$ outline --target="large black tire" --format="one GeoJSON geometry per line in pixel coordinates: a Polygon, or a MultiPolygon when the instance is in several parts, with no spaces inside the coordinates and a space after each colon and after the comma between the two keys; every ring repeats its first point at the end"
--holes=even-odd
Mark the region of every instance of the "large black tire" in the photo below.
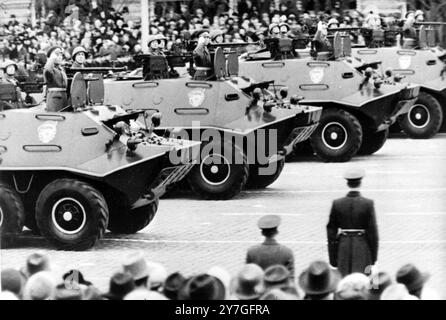
{"type": "Polygon", "coordinates": [[[363,137],[362,127],[358,119],[350,113],[340,109],[330,108],[324,110],[318,127],[310,139],[312,147],[315,153],[322,159],[329,162],[346,162],[356,155],[359,150],[362,143],[363,137]]]}
{"type": "Polygon", "coordinates": [[[150,224],[153,220],[155,216],[158,209],[159,202],[157,198],[157,200],[153,202],[147,206],[132,210],[125,209],[120,212],[116,211],[111,214],[109,223],[108,228],[112,233],[119,234],[134,234],[142,230],[150,224]]]}
{"type": "Polygon", "coordinates": [[[401,115],[398,119],[399,124],[404,133],[411,138],[416,139],[430,139],[438,133],[443,123],[443,111],[441,105],[437,99],[428,93],[424,92],[421,92],[415,104],[407,114],[401,115]]]}
{"type": "Polygon", "coordinates": [[[65,250],[85,250],[94,246],[98,239],[102,238],[107,228],[109,217],[108,207],[103,195],[96,189],[89,184],[81,181],[70,179],[60,179],[54,181],[45,187],[38,198],[36,206],[36,218],[37,224],[42,234],[58,248],[65,250]]]}
{"type": "Polygon", "coordinates": [[[274,173],[270,175],[266,175],[260,174],[259,170],[262,168],[266,168],[269,166],[250,165],[249,177],[246,188],[249,189],[262,189],[266,188],[272,184],[278,179],[282,172],[285,164],[285,160],[284,158],[277,162],[276,169],[274,173]]]}
{"type": "Polygon", "coordinates": [[[214,153],[210,155],[203,155],[200,163],[193,168],[188,176],[188,182],[193,192],[203,199],[208,200],[227,200],[232,198],[239,194],[245,187],[249,176],[249,167],[246,155],[238,147],[226,142],[220,143],[211,142],[215,148],[214,153]],[[236,159],[240,159],[242,163],[233,163],[234,155],[236,159]],[[233,159],[227,159],[226,155],[233,155],[233,159]]]}
{"type": "Polygon", "coordinates": [[[364,134],[362,144],[360,149],[358,152],[359,155],[371,155],[379,151],[384,145],[388,138],[389,134],[389,129],[388,129],[377,132],[364,132],[364,134]]]}
{"type": "Polygon", "coordinates": [[[17,235],[22,231],[25,218],[25,214],[23,204],[20,197],[13,189],[6,185],[0,183],[0,231],[1,239],[3,240],[7,237],[17,235]]]}

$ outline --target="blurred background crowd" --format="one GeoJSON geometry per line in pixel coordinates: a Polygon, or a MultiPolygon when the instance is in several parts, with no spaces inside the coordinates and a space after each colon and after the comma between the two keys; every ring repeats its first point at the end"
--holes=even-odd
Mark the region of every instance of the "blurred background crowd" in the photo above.
{"type": "MultiPolygon", "coordinates": [[[[90,53],[90,59],[116,61],[141,52],[141,20],[133,16],[123,0],[118,6],[111,1],[99,0],[94,1],[76,0],[52,1],[37,0],[34,18],[19,22],[13,13],[0,26],[0,60],[9,59],[19,62],[32,62],[38,52],[46,53],[47,48],[57,45],[65,49],[66,59],[69,60],[74,48],[81,45],[90,53]]],[[[191,0],[189,1],[167,1],[154,2],[151,7],[150,23],[150,34],[162,34],[169,39],[168,50],[174,43],[187,39],[197,31],[202,29],[219,30],[223,32],[225,42],[255,42],[267,36],[270,23],[287,22],[291,27],[291,33],[295,36],[301,35],[303,31],[314,30],[321,19],[328,21],[335,18],[341,27],[350,26],[361,26],[366,14],[354,9],[356,1],[257,0],[191,0]]],[[[400,14],[395,14],[382,20],[388,23],[393,20],[402,18],[400,14]]],[[[439,17],[427,11],[427,19],[439,17]]]]}

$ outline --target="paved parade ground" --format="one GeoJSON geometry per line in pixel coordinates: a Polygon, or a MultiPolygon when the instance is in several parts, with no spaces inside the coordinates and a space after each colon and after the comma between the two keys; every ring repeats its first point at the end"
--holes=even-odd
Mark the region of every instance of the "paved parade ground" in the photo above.
{"type": "Polygon", "coordinates": [[[375,200],[380,235],[379,268],[395,274],[397,269],[407,262],[415,263],[421,270],[430,272],[432,276],[428,284],[446,300],[446,134],[441,134],[431,140],[412,140],[400,137],[389,140],[383,149],[374,156],[358,158],[351,162],[342,164],[322,163],[314,159],[296,159],[287,164],[280,179],[268,189],[261,191],[246,191],[234,200],[224,202],[200,201],[187,193],[161,200],[158,213],[154,221],[148,228],[136,235],[124,237],[109,235],[93,249],[85,252],[65,252],[52,250],[43,239],[27,236],[18,248],[1,250],[2,267],[21,267],[25,262],[27,256],[37,250],[44,250],[49,254],[55,271],[61,274],[73,267],[80,269],[86,277],[102,290],[108,289],[108,280],[132,250],[143,250],[148,260],[164,263],[170,273],[178,270],[187,275],[206,271],[212,266],[221,265],[234,274],[241,268],[248,247],[263,240],[256,226],[257,219],[264,214],[278,214],[283,216],[278,241],[294,249],[297,275],[311,262],[317,259],[328,260],[325,229],[332,200],[344,195],[347,191],[342,175],[347,168],[359,166],[367,171],[362,194],[375,200]]]}

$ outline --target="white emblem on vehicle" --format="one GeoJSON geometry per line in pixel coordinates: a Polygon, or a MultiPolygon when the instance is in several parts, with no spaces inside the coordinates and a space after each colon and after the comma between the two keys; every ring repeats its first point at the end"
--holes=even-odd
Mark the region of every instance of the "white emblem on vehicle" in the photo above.
{"type": "Polygon", "coordinates": [[[312,68],[310,72],[310,76],[311,80],[314,84],[318,84],[321,83],[324,77],[324,68],[318,67],[314,68],[312,68]]]}
{"type": "Polygon", "coordinates": [[[409,69],[411,65],[411,60],[412,60],[411,56],[407,55],[402,55],[404,56],[400,56],[399,60],[399,64],[401,69],[409,69]]]}
{"type": "Polygon", "coordinates": [[[57,132],[57,124],[59,124],[55,121],[47,121],[38,127],[38,135],[39,139],[42,143],[47,144],[54,140],[56,136],[57,132]]]}
{"type": "Polygon", "coordinates": [[[202,89],[197,89],[192,91],[188,94],[189,100],[189,104],[193,107],[200,107],[203,103],[205,99],[205,91],[202,89]]]}

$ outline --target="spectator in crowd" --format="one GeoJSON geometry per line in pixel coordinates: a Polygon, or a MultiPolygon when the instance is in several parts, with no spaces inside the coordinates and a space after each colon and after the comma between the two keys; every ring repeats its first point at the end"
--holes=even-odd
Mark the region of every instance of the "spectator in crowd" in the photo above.
{"type": "Polygon", "coordinates": [[[22,295],[23,291],[26,281],[26,279],[24,275],[18,271],[14,269],[6,269],[1,271],[1,288],[3,291],[7,291],[12,293],[13,294],[18,298],[22,298],[22,295]]]}
{"type": "Polygon", "coordinates": [[[292,251],[285,246],[278,243],[275,238],[279,234],[278,228],[281,222],[280,217],[275,215],[268,215],[259,219],[258,223],[258,227],[265,238],[265,241],[261,244],[249,248],[246,258],[246,264],[254,263],[260,266],[264,271],[269,267],[277,264],[282,265],[288,269],[290,273],[290,277],[294,279],[294,256],[292,251]]]}
{"type": "Polygon", "coordinates": [[[227,270],[222,267],[218,266],[215,266],[208,270],[207,275],[209,275],[215,278],[219,281],[220,281],[223,286],[225,290],[225,300],[229,299],[230,297],[231,283],[231,276],[227,270]]]}
{"type": "Polygon", "coordinates": [[[305,300],[333,300],[334,294],[341,279],[341,274],[337,270],[331,269],[329,265],[325,262],[321,261],[315,261],[300,275],[299,280],[299,285],[301,289],[305,292],[305,300]]]}
{"type": "Polygon", "coordinates": [[[129,273],[132,277],[134,283],[137,288],[150,289],[149,279],[150,271],[146,260],[141,252],[137,252],[136,254],[132,254],[127,257],[126,261],[123,266],[124,272],[129,273]]]}
{"type": "Polygon", "coordinates": [[[147,262],[148,271],[149,275],[149,286],[150,290],[155,291],[162,291],[163,287],[168,275],[166,269],[162,264],[154,262],[147,262]]]}
{"type": "Polygon", "coordinates": [[[419,300],[418,298],[410,294],[405,286],[401,284],[392,284],[385,289],[381,295],[381,300],[419,300]]]}
{"type": "Polygon", "coordinates": [[[180,290],[184,285],[186,281],[186,279],[181,273],[177,272],[175,272],[167,277],[162,292],[168,299],[173,300],[178,300],[178,295],[180,290]]]}
{"type": "Polygon", "coordinates": [[[234,279],[232,285],[234,294],[234,298],[239,300],[252,301],[259,300],[261,296],[265,293],[264,276],[264,272],[258,265],[254,264],[246,264],[240,271],[234,279]]]}
{"type": "Polygon", "coordinates": [[[51,268],[48,256],[46,254],[39,252],[37,252],[32,254],[27,258],[25,268],[24,266],[21,270],[22,274],[27,278],[28,278],[37,273],[43,271],[51,271],[51,268]]]}
{"type": "Polygon", "coordinates": [[[368,277],[361,273],[354,273],[347,276],[340,281],[338,285],[337,289],[335,293],[335,300],[368,300],[369,294],[370,281],[368,277]]]}
{"type": "Polygon", "coordinates": [[[224,300],[226,295],[225,288],[223,284],[216,278],[207,274],[199,274],[188,279],[184,285],[181,289],[179,293],[179,300],[224,300]]]}
{"type": "Polygon", "coordinates": [[[274,265],[269,267],[265,270],[264,281],[266,290],[278,289],[296,296],[297,297],[299,296],[293,279],[289,271],[285,266],[281,265],[274,265]]]}
{"type": "Polygon", "coordinates": [[[429,288],[425,288],[425,284],[428,280],[430,278],[430,274],[426,272],[421,272],[415,265],[411,264],[406,264],[397,271],[396,277],[396,281],[404,285],[408,289],[409,294],[423,300],[438,300],[439,298],[437,294],[429,288]]]}
{"type": "Polygon", "coordinates": [[[372,275],[371,280],[369,291],[369,300],[380,300],[383,291],[393,283],[392,279],[389,273],[385,272],[380,272],[377,274],[372,275]]]}
{"type": "MultiPolygon", "coordinates": [[[[110,278],[109,291],[102,296],[108,300],[123,300],[125,296],[131,292],[135,289],[135,285],[132,274],[128,272],[118,272],[113,275],[111,279],[110,278]]],[[[143,289],[145,288],[140,288],[143,289]]]]}
{"type": "Polygon", "coordinates": [[[24,300],[54,300],[56,292],[56,281],[53,275],[48,271],[41,271],[34,274],[28,279],[24,289],[24,300]]]}

